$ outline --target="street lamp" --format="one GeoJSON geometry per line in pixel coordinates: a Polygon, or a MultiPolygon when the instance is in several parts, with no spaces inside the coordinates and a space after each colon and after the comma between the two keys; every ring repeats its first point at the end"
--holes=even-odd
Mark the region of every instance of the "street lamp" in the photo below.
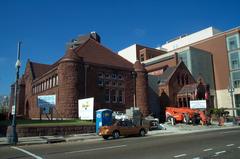
{"type": "Polygon", "coordinates": [[[233,120],[234,125],[235,123],[235,115],[234,106],[234,102],[233,97],[234,93],[235,89],[234,91],[234,86],[232,84],[231,75],[230,78],[228,79],[230,79],[228,91],[230,93],[232,106],[233,120]]]}
{"type": "Polygon", "coordinates": [[[136,107],[136,81],[137,73],[134,71],[131,72],[132,76],[133,80],[134,78],[134,92],[133,90],[134,96],[133,95],[134,98],[134,108],[133,109],[137,108],[136,107]]]}
{"type": "Polygon", "coordinates": [[[16,69],[16,80],[15,84],[14,99],[14,105],[12,107],[12,114],[13,116],[12,121],[12,125],[8,127],[7,138],[8,136],[8,143],[14,145],[16,145],[18,141],[18,138],[16,130],[16,111],[17,99],[18,101],[17,96],[18,89],[19,75],[19,70],[21,65],[20,58],[20,52],[21,42],[18,42],[18,43],[17,60],[15,65],[16,69]]]}

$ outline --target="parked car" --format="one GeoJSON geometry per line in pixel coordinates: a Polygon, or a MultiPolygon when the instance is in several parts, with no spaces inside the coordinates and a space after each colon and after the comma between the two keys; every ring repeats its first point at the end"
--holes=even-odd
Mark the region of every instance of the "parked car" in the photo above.
{"type": "Polygon", "coordinates": [[[100,127],[98,136],[99,135],[101,136],[105,139],[108,139],[111,135],[114,139],[118,139],[121,136],[129,136],[134,135],[145,136],[145,135],[148,131],[149,130],[145,127],[140,125],[139,126],[135,125],[129,120],[125,120],[123,121],[117,121],[111,126],[104,126],[100,127]]]}

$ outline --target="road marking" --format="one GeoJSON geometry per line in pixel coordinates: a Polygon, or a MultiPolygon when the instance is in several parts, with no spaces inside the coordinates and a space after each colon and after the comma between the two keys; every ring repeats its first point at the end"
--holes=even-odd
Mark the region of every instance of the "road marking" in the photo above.
{"type": "Polygon", "coordinates": [[[13,146],[11,148],[18,150],[27,154],[37,159],[43,159],[43,158],[32,153],[23,149],[13,146]]]}
{"type": "Polygon", "coordinates": [[[191,158],[194,159],[200,159],[200,157],[193,157],[195,158],[191,158]]]}
{"type": "Polygon", "coordinates": [[[225,134],[230,133],[239,132],[239,130],[233,130],[231,131],[222,132],[219,134],[225,134]]]}
{"type": "Polygon", "coordinates": [[[220,151],[218,152],[214,153],[217,155],[227,152],[225,151],[220,151]]]}
{"type": "Polygon", "coordinates": [[[177,158],[187,156],[186,154],[182,154],[174,156],[174,158],[177,158]]]}
{"type": "Polygon", "coordinates": [[[111,149],[125,147],[128,145],[119,145],[117,146],[103,147],[91,149],[88,149],[76,151],[66,152],[66,154],[77,153],[87,152],[94,151],[102,150],[111,149]]]}
{"type": "Polygon", "coordinates": [[[240,145],[238,148],[240,149],[240,145]]]}
{"type": "Polygon", "coordinates": [[[225,145],[228,147],[234,146],[234,144],[227,144],[229,145],[225,145]]]}
{"type": "Polygon", "coordinates": [[[214,149],[210,148],[209,149],[205,149],[203,150],[204,152],[211,151],[214,149]]]}

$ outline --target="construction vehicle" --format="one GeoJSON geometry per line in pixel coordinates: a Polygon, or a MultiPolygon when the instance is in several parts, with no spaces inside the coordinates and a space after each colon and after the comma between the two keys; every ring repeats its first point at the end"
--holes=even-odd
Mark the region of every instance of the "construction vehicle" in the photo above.
{"type": "Polygon", "coordinates": [[[191,123],[195,125],[198,125],[201,121],[202,123],[203,124],[209,124],[206,116],[204,112],[197,109],[193,109],[186,107],[179,107],[181,108],[173,107],[166,107],[166,120],[175,123],[184,123],[188,124],[191,123]]]}

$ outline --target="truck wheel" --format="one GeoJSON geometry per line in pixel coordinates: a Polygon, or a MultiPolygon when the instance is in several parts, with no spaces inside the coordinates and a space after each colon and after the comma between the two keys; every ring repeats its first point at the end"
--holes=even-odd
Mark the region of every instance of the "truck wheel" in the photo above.
{"type": "Polygon", "coordinates": [[[184,118],[183,121],[184,123],[189,124],[189,119],[190,121],[189,114],[184,114],[184,118]]]}
{"type": "Polygon", "coordinates": [[[173,125],[177,124],[176,123],[176,119],[174,117],[170,116],[167,118],[167,121],[171,123],[173,125]]]}
{"type": "Polygon", "coordinates": [[[103,139],[107,140],[109,137],[110,136],[106,135],[101,137],[103,137],[103,139]]]}
{"type": "Polygon", "coordinates": [[[168,116],[167,118],[167,122],[171,122],[173,120],[170,118],[174,118],[172,116],[168,116]]]}
{"type": "Polygon", "coordinates": [[[139,135],[142,137],[146,135],[144,134],[146,134],[144,129],[141,129],[139,133],[139,135]]]}
{"type": "Polygon", "coordinates": [[[112,135],[114,139],[118,139],[120,136],[120,135],[119,131],[114,131],[112,135]]]}

